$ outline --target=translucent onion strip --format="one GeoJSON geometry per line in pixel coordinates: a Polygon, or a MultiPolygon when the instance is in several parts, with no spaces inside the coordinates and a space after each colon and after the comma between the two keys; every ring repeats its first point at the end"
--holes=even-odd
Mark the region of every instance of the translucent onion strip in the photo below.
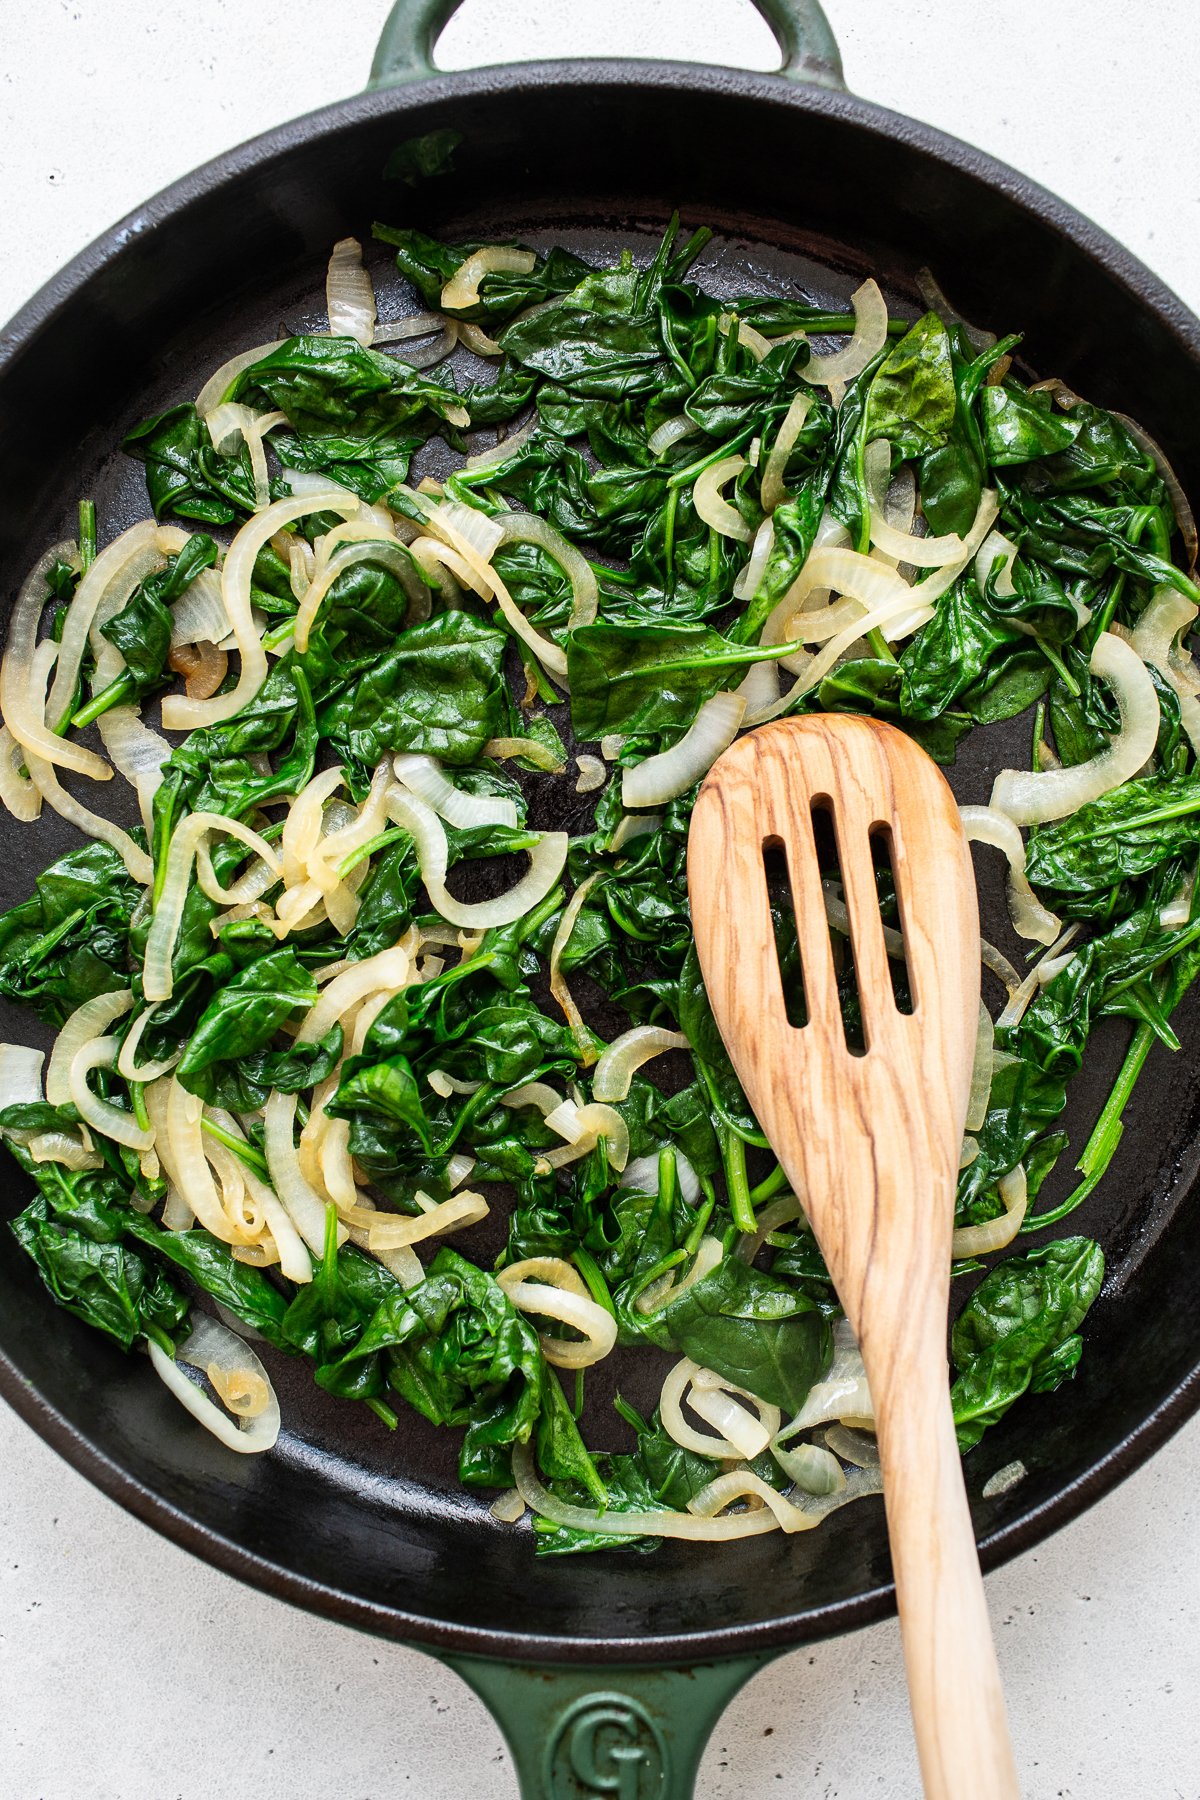
{"type": "Polygon", "coordinates": [[[874,1419],[874,1408],[861,1355],[848,1322],[843,1318],[835,1324],[833,1332],[833,1357],[826,1376],[813,1387],[800,1411],[778,1436],[784,1439],[828,1422],[847,1418],[874,1419]]]}
{"type": "Polygon", "coordinates": [[[1053,942],[1062,930],[1061,920],[1044,906],[1033,892],[1025,872],[1026,856],[1024,843],[1019,829],[1009,815],[990,806],[961,806],[959,810],[965,834],[970,842],[981,843],[1000,850],[1009,862],[1008,904],[1014,929],[1020,937],[1047,945],[1053,942]]]}
{"type": "Polygon", "coordinates": [[[470,253],[458,267],[442,289],[440,304],[446,311],[461,311],[479,305],[479,283],[489,273],[510,273],[526,275],[534,270],[537,258],[534,252],[510,246],[489,246],[470,253]]]}
{"type": "Polygon", "coordinates": [[[999,1180],[998,1190],[1005,1207],[1004,1213],[998,1218],[956,1230],[952,1238],[952,1254],[956,1259],[986,1255],[1006,1247],[1018,1234],[1027,1210],[1027,1178],[1024,1166],[1018,1163],[1015,1168],[999,1180]]]}
{"type": "Polygon", "coordinates": [[[544,552],[562,568],[572,586],[573,600],[569,628],[573,630],[592,623],[596,619],[599,597],[597,578],[589,562],[562,534],[537,514],[509,512],[498,515],[495,522],[503,528],[503,544],[531,544],[544,552]]]}
{"type": "Polygon", "coordinates": [[[154,1145],[154,1132],[139,1126],[133,1114],[95,1095],[88,1082],[88,1075],[95,1069],[114,1067],[119,1045],[115,1037],[93,1038],[78,1050],[71,1061],[68,1080],[70,1100],[84,1122],[90,1129],[132,1149],[141,1151],[150,1150],[154,1145]]]}
{"type": "Polygon", "coordinates": [[[608,1355],[616,1344],[617,1326],[613,1315],[593,1300],[574,1267],[561,1258],[535,1257],[509,1266],[498,1274],[496,1279],[516,1309],[565,1324],[582,1334],[580,1342],[542,1334],[539,1341],[547,1361],[556,1367],[580,1369],[591,1366],[608,1355]]]}
{"type": "Polygon", "coordinates": [[[1173,690],[1178,698],[1181,723],[1196,755],[1200,754],[1200,672],[1191,656],[1180,649],[1180,636],[1192,627],[1197,615],[1197,606],[1172,587],[1164,586],[1156,591],[1133,631],[1131,644],[1144,663],[1156,670],[1173,690]]]}
{"type": "Polygon", "coordinates": [[[549,968],[550,993],[563,1010],[584,1066],[595,1060],[595,1052],[592,1048],[592,1036],[572,996],[562,969],[562,959],[588,895],[601,876],[599,870],[581,882],[565,906],[552,943],[549,968]]]}
{"type": "Polygon", "coordinates": [[[566,833],[543,833],[530,852],[530,869],[509,891],[493,899],[473,904],[458,901],[446,888],[448,849],[444,826],[435,813],[419,798],[395,787],[388,796],[388,815],[413,837],[424,886],[437,913],[456,926],[485,928],[512,923],[544,899],[558,881],[566,861],[569,839],[566,833]]]}
{"type": "Polygon", "coordinates": [[[802,392],[794,397],[779,427],[762,475],[760,486],[760,503],[765,513],[770,514],[786,496],[784,477],[787,464],[813,403],[813,396],[802,392]]]}
{"type": "Polygon", "coordinates": [[[349,236],[335,243],[329,261],[326,278],[326,297],[330,336],[348,336],[367,348],[373,342],[377,315],[375,295],[371,278],[363,264],[361,243],[349,236]]]}
{"type": "Polygon", "coordinates": [[[916,568],[940,568],[953,563],[962,564],[966,553],[964,540],[956,533],[935,537],[917,537],[894,528],[886,518],[886,495],[890,476],[891,444],[879,438],[868,445],[863,461],[870,501],[870,541],[887,555],[916,568]]]}
{"type": "Polygon", "coordinates": [[[707,1542],[728,1541],[765,1533],[779,1528],[777,1517],[766,1508],[719,1517],[699,1517],[689,1512],[681,1513],[665,1509],[642,1512],[600,1511],[561,1501],[547,1490],[537,1478],[529,1445],[514,1443],[512,1457],[514,1482],[526,1505],[537,1515],[566,1528],[631,1537],[649,1536],[707,1542]]]}
{"type": "Polygon", "coordinates": [[[346,517],[359,509],[358,498],[331,484],[321,490],[278,501],[250,519],[235,536],[227,552],[222,569],[222,597],[241,659],[238,683],[229,692],[204,700],[191,700],[185,696],[167,695],[162,702],[162,722],[165,729],[182,731],[218,723],[235,715],[254,698],[267,676],[267,658],[252,617],[251,582],[255,562],[261,550],[282,527],[314,513],[334,512],[346,517]]]}
{"type": "Polygon", "coordinates": [[[92,997],[70,1014],[56,1037],[45,1072],[46,1099],[51,1106],[60,1107],[70,1103],[70,1072],[75,1056],[90,1041],[105,1036],[114,1023],[133,1007],[133,993],[126,989],[92,997]]]}
{"type": "Polygon", "coordinates": [[[651,1025],[638,1025],[623,1033],[606,1047],[596,1064],[593,1076],[592,1090],[595,1099],[603,1102],[619,1102],[628,1098],[633,1074],[647,1062],[668,1050],[689,1048],[689,1039],[682,1033],[651,1025]]]}
{"type": "Polygon", "coordinates": [[[800,372],[804,380],[812,384],[829,386],[847,382],[862,372],[887,343],[888,315],[886,303],[875,279],[868,279],[852,294],[851,303],[855,316],[855,327],[849,343],[839,350],[830,354],[812,357],[800,372]]]}
{"type": "Polygon", "coordinates": [[[731,1382],[727,1382],[685,1357],[675,1364],[664,1381],[659,1402],[663,1427],[671,1438],[683,1448],[714,1458],[751,1460],[765,1449],[779,1428],[781,1412],[731,1382]],[[713,1429],[705,1434],[688,1424],[682,1410],[685,1402],[713,1429]],[[748,1406],[739,1404],[740,1399],[749,1402],[748,1406]]]}
{"type": "Polygon", "coordinates": [[[980,1007],[971,1083],[965,1120],[967,1132],[980,1131],[986,1119],[993,1077],[994,1061],[994,1026],[987,1008],[981,1002],[980,1007]]]}
{"type": "MultiPolygon", "coordinates": [[[[260,835],[231,816],[202,812],[192,814],[180,822],[171,838],[163,882],[146,943],[142,988],[148,1001],[168,1000],[173,992],[172,958],[186,900],[194,860],[207,832],[220,831],[234,837],[256,853],[278,880],[283,873],[274,849],[260,835]]],[[[236,902],[237,890],[217,887],[209,897],[236,902]]]]}
{"type": "Polygon", "coordinates": [[[746,696],[736,692],[723,692],[712,696],[702,704],[690,728],[678,742],[667,750],[622,771],[622,801],[627,808],[643,808],[660,805],[686,792],[707,773],[711,766],[736,737],[746,710],[746,696]]]}
{"type": "Polygon", "coordinates": [[[286,340],[274,340],[238,353],[221,365],[205,383],[195,401],[195,409],[201,420],[206,420],[211,412],[224,401],[241,374],[281,347],[286,340]]]}
{"type": "Polygon", "coordinates": [[[270,1450],[277,1441],[281,1423],[279,1403],[265,1367],[252,1349],[230,1329],[206,1315],[195,1315],[189,1335],[177,1344],[174,1359],[154,1340],[148,1342],[150,1358],[161,1379],[189,1413],[228,1448],[242,1454],[257,1454],[270,1450]],[[219,1406],[183,1372],[182,1363],[207,1374],[215,1391],[229,1395],[229,1405],[219,1406]],[[237,1409],[239,1396],[253,1396],[253,1411],[237,1409]]]}
{"type": "MultiPolygon", "coordinates": [[[[72,703],[92,625],[109,590],[129,570],[128,593],[132,592],[138,581],[165,560],[159,546],[160,528],[150,519],[128,528],[100,553],[80,581],[67,611],[59,646],[54,680],[47,703],[46,713],[51,724],[58,723],[66,708],[72,703]]],[[[48,760],[83,773],[90,772],[63,754],[53,755],[39,745],[31,746],[48,760]]],[[[176,548],[185,534],[171,527],[168,542],[176,548]]],[[[98,779],[108,779],[107,765],[100,764],[105,771],[98,779]]],[[[61,752],[64,741],[56,740],[61,752]]]]}
{"type": "Polygon", "coordinates": [[[28,774],[22,749],[6,726],[0,726],[0,800],[12,816],[22,822],[32,822],[40,816],[42,805],[42,794],[28,774]]]}
{"type": "Polygon", "coordinates": [[[402,785],[424,802],[456,829],[470,829],[480,826],[517,827],[517,810],[513,799],[501,796],[471,794],[456,788],[433,756],[404,753],[393,758],[394,773],[402,785]]]}
{"type": "Polygon", "coordinates": [[[1118,708],[1121,726],[1105,748],[1089,761],[1065,768],[1031,772],[1012,769],[1002,771],[995,779],[990,806],[1008,814],[1019,826],[1061,819],[1138,774],[1154,752],[1160,721],[1160,707],[1152,679],[1137,651],[1112,632],[1104,632],[1098,638],[1088,665],[1093,676],[1111,685],[1118,708]]]}
{"type": "MultiPolygon", "coordinates": [[[[44,762],[54,763],[100,781],[111,779],[112,770],[97,753],[57,736],[45,724],[42,697],[30,679],[40,618],[49,597],[45,576],[58,560],[69,560],[77,554],[74,543],[58,543],[40,557],[22,585],[12,609],[0,675],[0,708],[8,732],[23,748],[39,753],[44,762]]],[[[86,622],[78,643],[80,657],[86,637],[86,622]]],[[[107,556],[115,546],[102,554],[107,556]]]]}
{"type": "Polygon", "coordinates": [[[712,464],[698,476],[693,488],[693,504],[700,519],[721,535],[748,543],[755,535],[754,527],[746,523],[739,512],[722,497],[722,488],[742,473],[747,466],[746,459],[739,455],[731,455],[712,464]]]}

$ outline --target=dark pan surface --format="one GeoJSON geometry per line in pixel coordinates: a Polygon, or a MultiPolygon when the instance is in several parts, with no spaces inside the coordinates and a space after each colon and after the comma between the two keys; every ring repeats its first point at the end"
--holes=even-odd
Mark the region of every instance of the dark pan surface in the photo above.
{"type": "MultiPolygon", "coordinates": [[[[587,257],[656,238],[672,208],[718,232],[697,271],[712,291],[779,290],[843,300],[867,270],[880,276],[893,303],[916,311],[913,271],[927,262],[967,315],[999,329],[1025,329],[1029,365],[1138,416],[1171,454],[1185,486],[1200,492],[1200,449],[1190,428],[1200,393],[1200,325],[1138,264],[1054,199],[965,147],[845,96],[797,89],[770,77],[657,65],[545,65],[440,79],[406,93],[365,96],[285,128],[210,165],[120,225],[38,296],[0,339],[0,589],[8,606],[22,572],[54,537],[72,534],[76,498],[93,493],[106,536],[146,511],[141,471],[114,450],[126,428],[152,410],[192,395],[215,365],[236,350],[321,320],[324,262],[332,240],[379,217],[443,233],[561,241],[587,257]],[[464,134],[454,173],[415,191],[380,179],[388,155],[402,140],[450,124],[464,134]]],[[[891,1606],[885,1524],[877,1501],[845,1510],[811,1536],[754,1538],[712,1554],[667,1544],[651,1557],[618,1554],[534,1563],[528,1533],[499,1527],[456,1483],[454,1442],[409,1414],[396,1434],[312,1386],[307,1364],[273,1362],[287,1429],[271,1458],[237,1458],[193,1426],[139,1358],[127,1358],[50,1303],[25,1257],[0,1246],[0,1391],[69,1460],[140,1516],[216,1564],[304,1605],[393,1636],[498,1655],[631,1661],[710,1656],[831,1633],[874,1618],[891,1606]]],[[[1081,1509],[1148,1453],[1200,1403],[1200,1326],[1191,1271],[1200,1252],[1200,1215],[1186,1204],[1195,1186],[1200,1004],[1184,1004],[1180,1056],[1153,1053],[1112,1172],[1068,1227],[1098,1235],[1110,1260],[1105,1291],[1086,1324],[1086,1354],[1076,1383],[1017,1407],[966,1464],[973,1496],[998,1467],[1020,1456],[1030,1474],[1013,1492],[974,1506],[986,1565],[1026,1547],[1081,1509]]],[[[6,830],[0,905],[25,897],[37,872],[77,836],[56,818],[6,830]]],[[[1025,748],[1025,726],[968,740],[953,779],[961,798],[985,799],[994,770],[1025,748]]],[[[1101,1029],[1068,1118],[1077,1145],[1097,1112],[1121,1057],[1126,1028],[1101,1029]]],[[[980,863],[988,933],[1005,944],[996,868],[980,863]]],[[[382,257],[375,264],[384,317],[411,308],[382,257]]],[[[5,1162],[4,1217],[23,1203],[22,1177],[5,1162]]],[[[31,1020],[0,1008],[0,1036],[29,1040],[31,1020]]],[[[1066,1193],[1070,1169],[1060,1169],[1047,1203],[1066,1193]]]]}

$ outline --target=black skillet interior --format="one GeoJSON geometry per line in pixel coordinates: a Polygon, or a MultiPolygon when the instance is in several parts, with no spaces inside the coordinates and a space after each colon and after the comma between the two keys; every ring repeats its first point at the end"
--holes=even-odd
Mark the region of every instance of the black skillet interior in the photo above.
{"type": "MultiPolygon", "coordinates": [[[[847,97],[795,89],[773,78],[649,65],[591,64],[482,72],[335,106],[213,164],[127,221],[40,295],[0,342],[0,567],[5,594],[54,537],[71,534],[78,495],[94,494],[106,536],[146,512],[141,472],[114,448],[134,420],[196,392],[203,378],[231,352],[321,319],[324,259],[333,240],[383,217],[444,234],[563,242],[587,257],[656,239],[673,207],[717,232],[697,275],[722,294],[759,287],[843,301],[864,272],[877,273],[897,308],[917,311],[913,272],[927,262],[967,316],[1002,330],[1024,329],[1029,365],[1135,414],[1169,448],[1185,486],[1200,487],[1200,455],[1191,427],[1200,380],[1196,322],[1140,268],[1056,202],[961,146],[847,97]],[[414,189],[381,176],[399,142],[447,125],[463,134],[453,172],[414,189]]],[[[0,1252],[0,1386],[36,1428],[111,1494],[192,1549],[277,1593],[393,1636],[494,1654],[632,1661],[733,1652],[843,1629],[887,1609],[889,1572],[882,1508],[875,1501],[840,1512],[812,1537],[752,1539],[703,1557],[686,1546],[534,1564],[528,1532],[499,1527],[454,1478],[454,1444],[410,1415],[396,1432],[314,1388],[306,1366],[274,1362],[287,1429],[274,1456],[238,1459],[189,1422],[140,1358],[126,1358],[52,1305],[12,1243],[0,1252]]],[[[1107,1286],[1086,1327],[1087,1350],[1077,1382],[1017,1407],[966,1465],[986,1560],[996,1561],[1062,1522],[1149,1451],[1196,1405],[1200,1326],[1193,1299],[1200,1216],[1186,1204],[1197,1170],[1195,1101],[1200,1005],[1181,1019],[1182,1054],[1154,1052],[1112,1171],[1071,1225],[1099,1236],[1110,1260],[1107,1286]],[[989,1474],[1019,1456],[1030,1473],[1015,1491],[986,1503],[978,1495],[989,1474]]],[[[35,828],[8,827],[0,884],[3,906],[25,897],[38,870],[76,837],[53,816],[35,828]]],[[[954,777],[961,798],[985,799],[994,770],[1026,749],[1025,725],[968,742],[954,777]]],[[[1102,1029],[1072,1107],[1073,1143],[1091,1123],[1121,1058],[1125,1027],[1102,1029]]],[[[384,317],[414,306],[375,257],[384,317]]],[[[981,864],[989,929],[1004,942],[990,868],[981,864]]],[[[0,1034],[28,1040],[31,1021],[6,1010],[0,1034]]],[[[6,1217],[23,1201],[20,1176],[7,1165],[6,1217]]],[[[1046,1198],[1066,1192],[1066,1168],[1046,1198]]]]}

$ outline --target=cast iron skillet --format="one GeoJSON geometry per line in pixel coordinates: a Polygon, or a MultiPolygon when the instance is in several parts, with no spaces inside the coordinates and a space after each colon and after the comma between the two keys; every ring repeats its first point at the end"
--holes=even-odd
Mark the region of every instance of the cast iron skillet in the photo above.
{"type": "MultiPolygon", "coordinates": [[[[5,594],[49,541],[71,532],[75,497],[92,492],[109,531],[146,512],[141,477],[113,448],[135,419],[197,391],[200,379],[233,350],[319,318],[323,263],[334,239],[381,216],[451,235],[515,235],[599,252],[658,234],[673,207],[717,230],[701,278],[724,292],[757,283],[844,298],[866,270],[915,311],[914,270],[928,262],[968,317],[1025,332],[1029,365],[1138,416],[1169,453],[1186,487],[1199,488],[1200,323],[1139,263],[1061,202],[981,153],[843,92],[836,48],[814,0],[756,0],[785,52],[780,75],[642,62],[547,63],[442,76],[432,69],[432,42],[458,0],[401,0],[386,27],[369,91],[238,148],[157,197],[84,252],[34,299],[0,338],[0,559],[5,594]],[[383,180],[384,165],[400,143],[448,126],[462,135],[452,172],[414,187],[383,180]],[[1137,394],[1121,385],[1136,364],[1137,394]]],[[[71,1463],[142,1518],[219,1566],[295,1603],[446,1655],[502,1713],[528,1795],[616,1794],[620,1800],[683,1800],[716,1707],[775,1649],[875,1620],[893,1605],[882,1507],[872,1501],[838,1513],[812,1536],[753,1538],[710,1555],[676,1543],[655,1552],[534,1562],[527,1534],[500,1527],[455,1482],[452,1446],[409,1418],[395,1437],[313,1386],[306,1365],[277,1367],[286,1432],[273,1456],[241,1459],[195,1428],[140,1358],[126,1358],[49,1302],[28,1261],[11,1246],[0,1250],[0,1392],[71,1463]]],[[[1086,1327],[1087,1350],[1076,1382],[1016,1408],[971,1457],[967,1470],[985,1567],[1037,1542],[1142,1462],[1200,1403],[1200,1326],[1192,1275],[1200,1249],[1196,1099],[1200,1007],[1180,1020],[1181,1055],[1154,1054],[1115,1166],[1076,1222],[1104,1242],[1110,1276],[1086,1327]],[[1003,1498],[978,1499],[988,1475],[1019,1456],[1029,1475],[1003,1498]]],[[[55,819],[6,834],[0,903],[11,906],[76,835],[55,819]]],[[[1008,750],[991,735],[968,743],[955,778],[961,793],[980,799],[1008,750]]],[[[1075,1143],[1097,1110],[1124,1046],[1114,1024],[1074,1110],[1075,1143]]],[[[28,1038],[28,1019],[0,1016],[0,1036],[28,1038]]],[[[21,1179],[7,1165],[10,1211],[24,1202],[21,1179]]]]}

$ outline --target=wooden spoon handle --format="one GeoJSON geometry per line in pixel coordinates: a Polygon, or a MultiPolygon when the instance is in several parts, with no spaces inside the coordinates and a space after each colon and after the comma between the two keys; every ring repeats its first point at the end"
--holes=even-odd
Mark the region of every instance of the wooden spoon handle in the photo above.
{"type": "Polygon", "coordinates": [[[948,1393],[944,1363],[924,1380],[911,1379],[892,1405],[881,1406],[878,1429],[892,1557],[914,1727],[926,1800],[1020,1800],[1020,1791],[948,1393]]]}

